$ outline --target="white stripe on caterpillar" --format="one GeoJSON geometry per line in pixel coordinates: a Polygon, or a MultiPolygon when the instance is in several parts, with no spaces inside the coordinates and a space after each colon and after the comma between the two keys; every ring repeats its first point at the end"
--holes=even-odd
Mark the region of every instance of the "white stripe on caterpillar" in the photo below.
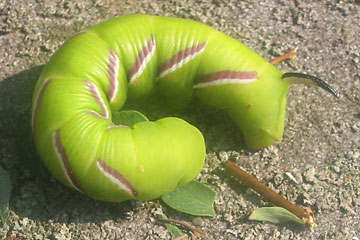
{"type": "Polygon", "coordinates": [[[109,92],[109,99],[110,103],[114,102],[116,100],[115,98],[118,92],[119,88],[118,74],[119,70],[119,59],[115,52],[112,50],[110,50],[110,54],[108,67],[108,71],[110,83],[109,92]]]}
{"type": "Polygon", "coordinates": [[[170,73],[180,68],[187,63],[199,55],[205,50],[206,46],[206,42],[203,42],[203,43],[190,47],[180,51],[177,53],[169,60],[164,63],[163,64],[161,68],[162,70],[160,71],[159,78],[161,78],[170,73]]]}
{"type": "Polygon", "coordinates": [[[83,192],[79,189],[81,188],[76,178],[69,162],[67,154],[64,147],[61,142],[61,138],[59,130],[58,130],[53,133],[53,135],[52,140],[55,153],[63,171],[67,181],[73,188],[81,192],[83,192]]]}
{"type": "Polygon", "coordinates": [[[33,108],[32,117],[32,130],[34,133],[34,129],[37,116],[37,113],[39,109],[41,100],[42,100],[43,95],[46,89],[52,80],[53,79],[49,79],[45,80],[39,91],[37,95],[36,94],[35,107],[33,108]]]}
{"type": "Polygon", "coordinates": [[[205,88],[205,87],[221,85],[228,84],[247,84],[253,82],[257,79],[257,73],[255,72],[242,72],[227,70],[223,70],[225,71],[221,71],[213,73],[200,77],[200,79],[205,79],[198,83],[193,85],[193,88],[205,88]]]}
{"type": "Polygon", "coordinates": [[[118,186],[121,189],[127,193],[133,196],[138,196],[138,193],[130,183],[117,171],[111,167],[104,161],[102,159],[98,159],[96,163],[97,166],[100,171],[101,172],[112,182],[118,186]]]}
{"type": "Polygon", "coordinates": [[[133,65],[130,70],[130,83],[132,83],[142,74],[146,67],[149,62],[153,56],[155,52],[156,48],[156,44],[155,39],[156,38],[152,37],[150,39],[139,53],[134,64],[133,65]]]}
{"type": "Polygon", "coordinates": [[[88,80],[84,80],[85,83],[87,87],[97,102],[99,104],[102,111],[102,116],[106,118],[109,118],[109,112],[106,105],[105,104],[101,96],[100,92],[98,88],[95,84],[88,80]]]}
{"type": "Polygon", "coordinates": [[[109,120],[109,119],[105,117],[97,112],[92,110],[88,110],[87,113],[88,113],[95,116],[96,117],[109,120]]]}

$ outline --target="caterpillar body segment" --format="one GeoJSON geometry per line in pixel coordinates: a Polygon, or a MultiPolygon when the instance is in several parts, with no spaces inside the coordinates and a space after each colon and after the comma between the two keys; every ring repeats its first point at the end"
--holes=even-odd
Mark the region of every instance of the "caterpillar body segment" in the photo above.
{"type": "Polygon", "coordinates": [[[32,126],[36,146],[44,163],[55,177],[70,187],[97,199],[116,202],[132,199],[146,200],[155,198],[171,191],[177,186],[186,184],[194,178],[202,169],[205,157],[205,146],[203,137],[198,129],[181,119],[170,117],[161,119],[154,122],[148,121],[141,122],[133,126],[117,125],[112,122],[112,114],[120,110],[126,101],[146,98],[156,91],[162,95],[166,101],[175,107],[182,108],[187,105],[192,97],[196,97],[206,104],[222,109],[232,117],[244,134],[245,141],[249,147],[256,149],[268,146],[281,139],[283,134],[286,103],[286,92],[291,82],[287,81],[291,78],[299,82],[298,76],[294,75],[285,76],[271,64],[239,42],[203,24],[188,20],[142,15],[130,15],[109,20],[92,27],[69,40],[54,54],[44,69],[36,86],[33,99],[32,126]]]}

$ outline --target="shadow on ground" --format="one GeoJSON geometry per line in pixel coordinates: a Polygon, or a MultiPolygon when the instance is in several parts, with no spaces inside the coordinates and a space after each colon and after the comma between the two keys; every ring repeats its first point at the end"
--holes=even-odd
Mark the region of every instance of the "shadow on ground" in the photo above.
{"type": "MultiPolygon", "coordinates": [[[[11,208],[20,218],[27,217],[32,220],[44,222],[54,221],[56,223],[74,222],[81,223],[94,223],[94,219],[99,223],[111,219],[116,219],[120,222],[127,221],[129,211],[137,212],[141,203],[134,201],[129,201],[120,204],[97,201],[68,188],[53,178],[43,165],[37,153],[32,139],[31,126],[31,106],[33,90],[44,66],[36,66],[8,78],[0,82],[0,122],[1,126],[0,131],[0,164],[10,174],[13,184],[13,189],[11,203],[11,208]]],[[[229,146],[229,149],[241,146],[242,137],[235,125],[228,117],[209,107],[199,104],[195,101],[190,104],[186,111],[178,114],[171,115],[180,117],[199,127],[201,131],[206,133],[205,137],[207,144],[208,151],[216,151],[218,146],[229,146]],[[235,131],[224,131],[229,127],[235,131]],[[224,136],[224,132],[230,133],[224,136]]],[[[151,117],[158,118],[172,113],[169,112],[159,112],[151,117]]],[[[151,106],[145,111],[149,113],[157,107],[151,106]]]]}
{"type": "Polygon", "coordinates": [[[101,222],[109,219],[120,218],[126,215],[126,212],[131,210],[133,203],[128,202],[120,204],[109,203],[93,200],[64,186],[59,182],[55,180],[45,168],[36,152],[32,138],[31,127],[31,104],[33,91],[37,80],[42,70],[43,66],[37,66],[10,77],[0,82],[0,123],[2,127],[0,129],[0,164],[10,175],[13,183],[13,187],[11,203],[11,209],[20,217],[27,217],[34,220],[43,221],[47,222],[51,219],[58,223],[67,222],[93,222],[94,218],[101,222]]]}

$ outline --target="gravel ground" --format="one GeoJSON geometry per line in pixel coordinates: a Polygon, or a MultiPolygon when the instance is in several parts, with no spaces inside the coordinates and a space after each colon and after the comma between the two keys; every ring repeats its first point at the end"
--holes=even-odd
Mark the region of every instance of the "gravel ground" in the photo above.
{"type": "MultiPolygon", "coordinates": [[[[14,237],[24,239],[171,239],[164,226],[156,221],[161,210],[171,218],[192,222],[194,217],[180,214],[169,209],[157,200],[145,202],[133,201],[117,204],[96,201],[67,188],[51,177],[34,152],[30,132],[30,111],[32,91],[43,65],[62,43],[76,33],[92,25],[116,16],[133,13],[144,13],[188,18],[208,24],[240,40],[269,60],[295,47],[299,47],[298,58],[279,65],[280,70],[306,72],[325,79],[341,94],[339,101],[320,89],[303,86],[292,86],[288,95],[288,112],[284,140],[259,152],[249,152],[243,146],[241,135],[232,122],[218,111],[194,104],[180,116],[199,127],[207,141],[207,162],[198,180],[210,185],[217,193],[215,208],[217,214],[215,218],[201,218],[203,234],[202,239],[359,239],[360,235],[360,78],[359,72],[360,54],[359,34],[360,30],[359,0],[353,1],[297,1],[275,0],[259,1],[192,0],[102,1],[98,0],[86,1],[2,0],[0,6],[0,164],[11,176],[14,186],[11,201],[11,210],[7,225],[0,225],[0,239],[14,237]],[[266,223],[250,222],[246,218],[252,210],[264,204],[258,196],[231,178],[224,172],[223,163],[229,158],[293,202],[305,207],[309,207],[316,213],[318,227],[310,229],[290,224],[280,226],[266,223]]],[[[196,238],[189,233],[188,238],[196,238]]]]}

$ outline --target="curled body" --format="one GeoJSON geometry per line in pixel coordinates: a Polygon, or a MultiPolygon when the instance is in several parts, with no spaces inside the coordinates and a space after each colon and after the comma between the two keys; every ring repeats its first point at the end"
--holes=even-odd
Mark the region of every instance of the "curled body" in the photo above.
{"type": "MultiPolygon", "coordinates": [[[[146,200],[158,197],[192,180],[202,169],[206,151],[203,137],[199,130],[183,120],[171,117],[158,120],[154,122],[146,121],[130,126],[113,124],[112,117],[114,113],[120,111],[125,102],[148,97],[155,91],[163,96],[169,104],[176,108],[184,108],[194,96],[204,103],[225,111],[236,122],[243,134],[246,143],[250,148],[257,149],[268,146],[282,138],[286,108],[286,93],[291,81],[314,84],[314,80],[294,74],[284,74],[240,42],[203,24],[182,19],[143,15],[130,15],[109,20],[94,26],[70,39],[56,52],[45,67],[36,86],[33,100],[32,127],[37,149],[47,167],[55,177],[67,185],[94,198],[109,201],[118,202],[130,199],[146,200]]],[[[320,80],[317,84],[323,87],[324,82],[320,80]]],[[[328,91],[334,92],[329,86],[328,91]]]]}

